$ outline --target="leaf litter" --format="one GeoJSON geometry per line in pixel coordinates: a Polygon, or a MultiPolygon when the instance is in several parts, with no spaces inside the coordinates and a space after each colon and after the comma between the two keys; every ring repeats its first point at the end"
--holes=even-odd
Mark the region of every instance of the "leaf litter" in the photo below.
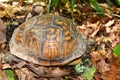
{"type": "MultiPolygon", "coordinates": [[[[97,17],[93,15],[93,16],[91,19],[83,21],[83,24],[81,25],[77,25],[77,27],[78,31],[85,35],[88,40],[92,38],[96,43],[95,47],[92,49],[91,49],[90,53],[93,66],[96,68],[96,71],[94,75],[94,79],[97,80],[119,80],[120,78],[120,59],[113,54],[113,48],[118,44],[120,44],[120,20],[115,17],[110,15],[110,12],[106,10],[109,16],[101,18],[97,17]]],[[[24,21],[23,19],[21,22],[21,18],[22,20],[28,12],[30,12],[32,6],[30,5],[26,6],[26,8],[23,6],[19,5],[10,5],[2,3],[2,4],[0,3],[0,12],[1,12],[0,16],[2,23],[0,21],[0,57],[5,57],[3,56],[7,53],[3,50],[9,50],[5,47],[9,44],[6,44],[6,23],[7,23],[8,25],[9,21],[13,21],[17,25],[24,21]],[[2,19],[4,18],[7,18],[7,20],[2,19]]],[[[14,68],[15,74],[16,75],[18,80],[55,80],[53,79],[61,80],[65,79],[66,80],[86,80],[81,75],[74,72],[72,67],[68,68],[64,68],[72,74],[67,76],[54,78],[46,78],[44,77],[36,78],[35,79],[36,75],[35,73],[28,69],[29,68],[25,66],[21,68],[14,68]]],[[[0,58],[0,80],[7,80],[7,78],[3,68],[7,69],[8,68],[13,68],[13,66],[20,66],[12,62],[12,64],[14,65],[10,65],[8,63],[2,62],[2,58],[0,58]]],[[[43,68],[40,70],[47,73],[52,73],[56,74],[56,70],[58,75],[59,72],[59,68],[53,69],[47,69],[43,68]]],[[[116,13],[119,13],[120,9],[120,8],[113,8],[116,9],[116,13]]],[[[85,17],[83,18],[87,18],[88,14],[83,16],[85,17]]],[[[64,73],[60,71],[60,75],[64,73]]],[[[45,3],[44,6],[42,7],[45,7],[45,3]]],[[[41,12],[44,13],[44,11],[41,12]]],[[[69,16],[67,15],[66,15],[67,17],[69,16]]],[[[104,9],[104,4],[103,7],[104,9]]],[[[82,12],[84,12],[83,10],[82,12]]],[[[60,14],[62,14],[61,12],[60,14]]],[[[77,14],[76,16],[78,16],[77,14]]],[[[79,23],[78,21],[77,23],[79,23]]],[[[54,76],[56,76],[55,74],[54,76]]],[[[23,5],[23,2],[22,3],[23,5]]]]}

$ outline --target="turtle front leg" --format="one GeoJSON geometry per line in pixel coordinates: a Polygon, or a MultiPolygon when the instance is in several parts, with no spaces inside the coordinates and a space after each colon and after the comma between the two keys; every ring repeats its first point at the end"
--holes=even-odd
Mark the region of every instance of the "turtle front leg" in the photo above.
{"type": "Polygon", "coordinates": [[[4,58],[5,62],[11,64],[18,63],[14,65],[13,68],[22,68],[25,64],[26,66],[26,62],[23,60],[9,53],[6,53],[5,57],[4,58]]]}

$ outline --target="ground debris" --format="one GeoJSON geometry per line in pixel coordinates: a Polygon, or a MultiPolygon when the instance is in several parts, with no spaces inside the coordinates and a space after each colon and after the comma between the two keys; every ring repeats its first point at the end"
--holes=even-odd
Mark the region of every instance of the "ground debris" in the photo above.
{"type": "Polygon", "coordinates": [[[6,26],[0,18],[0,52],[3,48],[4,50],[6,46],[6,26]]]}
{"type": "MultiPolygon", "coordinates": [[[[104,17],[98,17],[98,15],[94,14],[91,16],[92,15],[88,13],[94,10],[90,7],[90,5],[86,7],[82,6],[78,3],[77,2],[77,7],[80,8],[80,9],[82,16],[78,13],[80,13],[78,10],[74,12],[74,14],[75,20],[78,24],[77,28],[79,32],[86,36],[86,37],[88,40],[92,38],[96,43],[94,47],[93,46],[91,50],[89,53],[91,56],[92,63],[95,68],[96,68],[96,72],[94,75],[94,79],[97,80],[120,80],[120,58],[119,58],[114,55],[113,54],[113,48],[118,44],[120,44],[120,17],[119,15],[115,15],[118,14],[120,14],[120,8],[118,8],[112,7],[111,10],[113,10],[115,14],[113,14],[108,9],[108,5],[104,4],[100,5],[101,7],[104,11],[106,16],[104,17]]],[[[17,2],[4,3],[2,2],[3,0],[0,1],[0,80],[8,80],[5,74],[4,69],[5,69],[9,68],[14,70],[17,76],[17,80],[87,80],[84,78],[79,74],[78,74],[71,69],[74,69],[70,67],[69,69],[67,68],[63,69],[63,71],[58,68],[52,68],[40,66],[41,67],[35,66],[35,71],[32,66],[32,68],[30,68],[27,64],[26,66],[26,62],[28,64],[26,61],[24,66],[23,63],[17,64],[13,62],[14,65],[10,65],[3,60],[6,53],[5,52],[10,50],[6,49],[6,38],[8,35],[6,37],[6,33],[10,35],[8,42],[9,41],[11,36],[12,36],[12,33],[16,27],[28,19],[36,15],[42,15],[42,14],[47,12],[47,8],[46,2],[48,1],[44,2],[40,1],[40,6],[39,6],[32,8],[33,4],[33,0],[30,1],[32,1],[29,5],[24,2],[28,0],[21,0],[17,2]],[[6,26],[4,23],[7,23],[8,25],[12,23],[17,25],[14,29],[7,31],[6,32],[6,26]],[[43,74],[45,75],[41,77],[39,76],[35,73],[37,71],[38,73],[43,74]],[[64,75],[67,74],[67,76],[61,77],[57,75],[64,75]],[[52,76],[52,78],[48,78],[48,77],[52,76]],[[47,79],[46,77],[44,76],[47,76],[47,79]]],[[[69,12],[67,12],[66,7],[68,4],[67,4],[64,6],[59,7],[61,8],[59,14],[64,16],[65,17],[72,18],[71,13],[69,12]]],[[[53,11],[51,10],[52,13],[57,13],[59,12],[55,12],[53,7],[50,8],[53,9],[53,11]]],[[[7,27],[7,28],[11,28],[15,27],[13,26],[9,27],[7,27]]],[[[5,0],[8,1],[15,1],[13,0],[5,0]]],[[[70,5],[69,7],[68,9],[70,9],[70,5]]]]}

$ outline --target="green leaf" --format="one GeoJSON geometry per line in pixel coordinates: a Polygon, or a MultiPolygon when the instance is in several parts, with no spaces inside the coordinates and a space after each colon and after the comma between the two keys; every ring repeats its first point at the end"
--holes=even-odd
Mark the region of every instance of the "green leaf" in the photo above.
{"type": "Polygon", "coordinates": [[[6,69],[5,71],[8,77],[8,80],[15,80],[14,77],[15,79],[14,72],[10,69],[6,69]]]}
{"type": "Polygon", "coordinates": [[[55,9],[59,9],[60,4],[60,0],[53,0],[53,2],[51,2],[55,5],[55,9]]]}
{"type": "Polygon", "coordinates": [[[117,6],[120,6],[120,0],[113,0],[117,6]]]}
{"type": "Polygon", "coordinates": [[[105,0],[110,10],[110,8],[111,2],[109,0],[105,0]]]}
{"type": "Polygon", "coordinates": [[[74,7],[75,3],[74,0],[70,0],[70,2],[72,13],[72,17],[74,12],[74,7]]]}
{"type": "Polygon", "coordinates": [[[75,66],[74,68],[77,73],[83,73],[86,68],[85,67],[84,65],[83,67],[83,62],[82,61],[76,65],[75,66]]]}
{"type": "Polygon", "coordinates": [[[69,3],[69,0],[61,0],[61,3],[64,4],[69,3]]]}
{"type": "Polygon", "coordinates": [[[120,56],[120,44],[119,44],[115,46],[114,49],[114,54],[116,54],[119,58],[120,56]]]}
{"type": "Polygon", "coordinates": [[[58,11],[60,6],[61,0],[49,0],[47,10],[48,14],[50,11],[50,9],[51,5],[55,7],[56,11],[57,9],[58,11]]]}
{"type": "Polygon", "coordinates": [[[47,9],[48,14],[50,12],[50,8],[52,0],[49,0],[48,6],[47,9]]]}
{"type": "Polygon", "coordinates": [[[92,64],[90,59],[88,58],[84,59],[86,60],[80,62],[77,64],[76,64],[74,68],[76,72],[80,74],[84,72],[85,70],[86,72],[86,68],[87,70],[90,66],[91,67],[92,64]]]}
{"type": "Polygon", "coordinates": [[[95,72],[96,71],[95,67],[91,66],[93,67],[87,69],[82,75],[82,76],[88,80],[92,80],[95,72]]]}
{"type": "Polygon", "coordinates": [[[99,5],[98,4],[97,0],[89,0],[92,7],[97,11],[100,16],[103,16],[103,14],[102,10],[101,10],[99,5]]]}

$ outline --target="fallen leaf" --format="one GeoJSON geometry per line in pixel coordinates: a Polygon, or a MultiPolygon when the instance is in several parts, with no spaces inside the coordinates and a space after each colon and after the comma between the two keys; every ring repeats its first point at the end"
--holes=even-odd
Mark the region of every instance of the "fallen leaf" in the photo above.
{"type": "Polygon", "coordinates": [[[13,68],[9,65],[11,64],[6,64],[8,63],[4,64],[3,65],[2,69],[13,68]]]}
{"type": "Polygon", "coordinates": [[[81,76],[79,76],[78,75],[77,80],[87,80],[87,79],[81,76]]]}
{"type": "Polygon", "coordinates": [[[109,21],[105,24],[105,27],[109,27],[115,23],[114,19],[109,21]]]}
{"type": "Polygon", "coordinates": [[[91,54],[91,59],[94,66],[96,66],[96,63],[103,58],[99,51],[93,51],[89,54],[91,54]]]}
{"type": "Polygon", "coordinates": [[[99,30],[101,28],[99,27],[89,36],[93,38],[94,36],[95,38],[95,36],[99,30]]]}
{"type": "Polygon", "coordinates": [[[110,33],[111,32],[111,28],[109,27],[104,28],[106,29],[106,33],[110,33]]]}
{"type": "Polygon", "coordinates": [[[6,7],[6,5],[4,3],[0,2],[0,10],[4,10],[6,7]]]}
{"type": "Polygon", "coordinates": [[[38,80],[34,77],[35,75],[26,68],[22,68],[20,69],[15,70],[16,73],[18,77],[18,80],[38,80]]]}
{"type": "Polygon", "coordinates": [[[111,33],[110,32],[109,37],[110,42],[112,42],[116,37],[117,36],[113,33],[111,33]]]}
{"type": "Polygon", "coordinates": [[[64,69],[62,69],[58,67],[45,67],[41,66],[40,68],[39,66],[37,72],[38,70],[40,74],[42,71],[42,74],[38,76],[52,77],[55,77],[64,76],[69,74],[69,72],[64,69]],[[41,68],[42,68],[42,69],[41,70],[41,68]]]}
{"type": "Polygon", "coordinates": [[[0,69],[0,80],[8,80],[7,75],[6,76],[5,71],[0,69]]]}
{"type": "Polygon", "coordinates": [[[4,25],[1,19],[0,21],[0,49],[4,49],[6,45],[5,43],[6,41],[6,28],[5,23],[4,25]]]}
{"type": "Polygon", "coordinates": [[[96,67],[98,72],[105,72],[110,70],[110,64],[106,63],[104,59],[101,59],[97,64],[97,66],[96,67]]]}

